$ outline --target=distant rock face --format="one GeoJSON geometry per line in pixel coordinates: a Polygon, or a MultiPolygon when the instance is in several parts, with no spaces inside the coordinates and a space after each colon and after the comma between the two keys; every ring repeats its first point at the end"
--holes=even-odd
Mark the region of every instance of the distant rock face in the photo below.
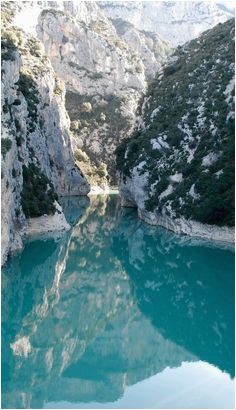
{"type": "Polygon", "coordinates": [[[178,2],[172,1],[147,1],[143,2],[137,1],[102,1],[96,2],[103,10],[110,19],[129,23],[135,28],[146,33],[150,32],[160,35],[165,41],[169,41],[174,47],[184,43],[200,35],[202,32],[211,28],[220,22],[224,22],[228,19],[234,17],[234,11],[233,2],[231,7],[227,7],[224,2],[220,3],[209,1],[182,1],[178,2]]]}
{"type": "Polygon", "coordinates": [[[42,12],[39,19],[38,34],[44,45],[46,52],[59,76],[66,81],[66,106],[72,120],[79,122],[78,129],[74,131],[73,145],[75,150],[80,149],[86,152],[92,162],[99,168],[102,162],[106,164],[113,183],[115,175],[113,153],[118,141],[131,132],[135,119],[135,114],[139,98],[145,87],[144,67],[139,55],[135,51],[131,52],[127,44],[118,37],[113,27],[105,17],[101,18],[99,9],[96,20],[92,20],[87,24],[76,18],[67,13],[50,9],[42,12]]]}
{"type": "Polygon", "coordinates": [[[110,20],[115,28],[118,35],[123,40],[128,44],[131,49],[139,53],[145,68],[145,76],[147,80],[151,80],[170,53],[172,48],[171,44],[163,39],[157,34],[155,32],[149,31],[140,30],[136,27],[127,21],[126,21],[121,18],[110,19],[110,20]]]}
{"type": "MultiPolygon", "coordinates": [[[[3,24],[2,33],[2,182],[2,261],[4,262],[9,252],[21,247],[21,236],[27,222],[25,218],[58,212],[56,206],[57,195],[75,195],[88,194],[89,186],[86,180],[76,165],[72,153],[69,127],[71,122],[65,109],[65,93],[63,83],[56,77],[49,60],[45,55],[39,41],[33,37],[25,34],[22,30],[12,27],[10,22],[11,16],[8,9],[3,6],[2,11],[3,24]]],[[[58,226],[59,230],[64,226],[58,226]]]]}
{"type": "Polygon", "coordinates": [[[124,206],[138,206],[140,217],[150,224],[157,224],[178,232],[220,240],[233,241],[234,233],[234,154],[234,18],[208,31],[198,38],[177,49],[168,63],[159,72],[154,81],[150,84],[143,108],[143,113],[138,130],[117,148],[117,164],[120,174],[120,189],[124,206]]]}

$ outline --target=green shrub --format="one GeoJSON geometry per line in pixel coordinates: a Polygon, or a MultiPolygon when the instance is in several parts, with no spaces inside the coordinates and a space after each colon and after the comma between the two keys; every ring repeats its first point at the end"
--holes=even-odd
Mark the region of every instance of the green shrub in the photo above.
{"type": "Polygon", "coordinates": [[[17,218],[20,216],[20,209],[17,208],[15,211],[15,214],[17,218]]]}
{"type": "Polygon", "coordinates": [[[15,59],[15,51],[17,51],[17,48],[15,42],[17,39],[17,38],[13,32],[6,30],[2,30],[1,43],[1,55],[2,61],[12,60],[13,62],[15,59]]]}
{"type": "Polygon", "coordinates": [[[181,64],[173,64],[175,65],[167,66],[164,68],[164,74],[165,76],[169,76],[174,74],[181,69],[181,64]]]}
{"type": "Polygon", "coordinates": [[[15,178],[16,178],[17,174],[16,170],[15,169],[14,167],[12,170],[12,177],[15,178]]]}
{"type": "Polygon", "coordinates": [[[77,161],[84,162],[88,162],[89,160],[89,159],[86,153],[80,149],[77,149],[75,152],[74,156],[77,161]]]}
{"type": "Polygon", "coordinates": [[[1,154],[3,155],[4,159],[6,155],[9,150],[11,149],[12,145],[12,141],[8,138],[2,138],[1,141],[1,154]]]}
{"type": "Polygon", "coordinates": [[[22,208],[24,213],[27,218],[32,217],[38,217],[47,214],[51,215],[55,213],[56,209],[54,203],[54,201],[58,199],[57,195],[52,184],[46,176],[42,173],[38,167],[31,163],[28,167],[23,164],[23,188],[21,194],[21,202],[22,208]]]}
{"type": "Polygon", "coordinates": [[[101,163],[98,168],[97,171],[98,175],[102,178],[102,177],[106,177],[107,175],[107,165],[105,163],[101,163]]]}
{"type": "Polygon", "coordinates": [[[16,138],[16,143],[19,148],[22,144],[23,140],[23,139],[21,135],[17,135],[16,138]]]}
{"type": "Polygon", "coordinates": [[[19,99],[15,99],[13,103],[13,105],[17,105],[15,106],[21,105],[21,100],[19,99]]]}
{"type": "Polygon", "coordinates": [[[16,120],[13,122],[15,122],[15,126],[17,131],[20,131],[21,129],[20,123],[18,119],[14,119],[16,120]]]}
{"type": "Polygon", "coordinates": [[[9,105],[6,101],[3,106],[3,108],[2,108],[4,113],[8,113],[9,111],[9,105]]]}
{"type": "Polygon", "coordinates": [[[24,96],[27,102],[27,106],[29,115],[28,127],[30,132],[34,132],[36,128],[36,124],[38,120],[38,106],[39,102],[37,85],[32,77],[27,73],[21,72],[19,78],[17,85],[18,85],[18,89],[24,96]]]}

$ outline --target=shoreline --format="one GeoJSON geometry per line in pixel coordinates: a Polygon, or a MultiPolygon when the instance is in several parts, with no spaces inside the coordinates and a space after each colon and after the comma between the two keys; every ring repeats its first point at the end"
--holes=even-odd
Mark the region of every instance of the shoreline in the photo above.
{"type": "Polygon", "coordinates": [[[115,194],[119,194],[119,191],[117,187],[111,187],[107,186],[104,188],[102,188],[98,186],[93,186],[92,188],[91,186],[90,192],[87,194],[88,196],[93,195],[106,195],[115,194]]]}
{"type": "Polygon", "coordinates": [[[138,189],[137,190],[134,182],[128,177],[125,184],[121,177],[120,178],[119,191],[121,199],[121,206],[126,207],[132,207],[137,209],[139,218],[149,225],[160,226],[177,234],[188,235],[189,237],[198,238],[224,243],[235,244],[235,227],[222,226],[205,224],[194,220],[188,220],[183,217],[175,218],[165,215],[165,210],[161,212],[150,212],[144,209],[144,204],[145,194],[144,190],[145,184],[138,189]]]}
{"type": "Polygon", "coordinates": [[[53,215],[44,215],[39,217],[31,218],[28,220],[28,224],[25,229],[23,236],[32,237],[30,236],[41,235],[56,232],[65,231],[69,230],[71,227],[68,223],[65,218],[64,213],[56,213],[53,215]]]}
{"type": "Polygon", "coordinates": [[[153,213],[137,208],[138,212],[138,217],[146,223],[153,226],[160,226],[168,230],[180,235],[185,235],[194,238],[199,238],[209,240],[220,243],[226,243],[234,245],[235,241],[235,228],[232,228],[224,226],[220,227],[215,225],[210,225],[201,223],[196,221],[186,220],[185,218],[181,218],[171,219],[170,217],[161,215],[162,214],[157,215],[153,213]]]}

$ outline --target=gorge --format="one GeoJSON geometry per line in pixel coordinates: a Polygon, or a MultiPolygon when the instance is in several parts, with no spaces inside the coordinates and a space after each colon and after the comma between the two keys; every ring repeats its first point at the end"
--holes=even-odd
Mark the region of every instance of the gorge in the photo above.
{"type": "Polygon", "coordinates": [[[196,1],[74,1],[1,1],[2,36],[1,41],[1,131],[1,219],[2,251],[1,301],[2,369],[1,408],[183,408],[233,408],[235,388],[235,301],[234,250],[235,88],[234,7],[230,2],[196,1]]]}

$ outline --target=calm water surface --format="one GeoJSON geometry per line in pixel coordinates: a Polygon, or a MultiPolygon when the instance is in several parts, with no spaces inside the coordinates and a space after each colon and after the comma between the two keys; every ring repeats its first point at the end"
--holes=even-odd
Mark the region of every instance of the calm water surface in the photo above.
{"type": "Polygon", "coordinates": [[[118,197],[114,196],[91,196],[90,201],[85,198],[62,199],[63,205],[68,219],[74,226],[70,232],[49,238],[41,238],[27,243],[23,252],[8,261],[2,272],[2,408],[222,408],[234,408],[234,253],[231,248],[176,235],[157,227],[148,226],[138,219],[135,210],[119,208],[118,197]]]}

